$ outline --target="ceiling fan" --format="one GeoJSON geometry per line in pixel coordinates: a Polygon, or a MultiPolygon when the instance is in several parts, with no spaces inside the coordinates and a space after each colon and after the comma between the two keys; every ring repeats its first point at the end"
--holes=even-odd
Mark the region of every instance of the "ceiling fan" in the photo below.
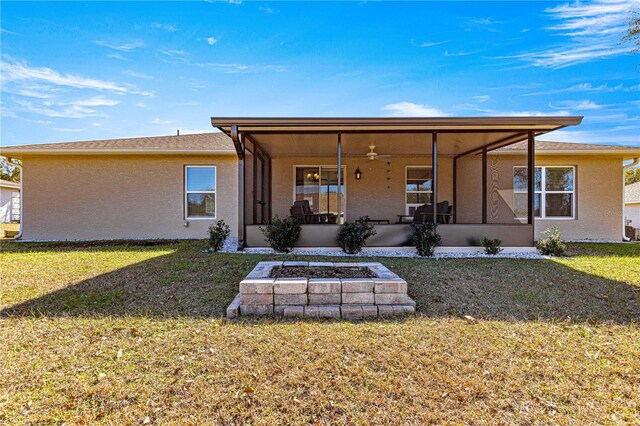
{"type": "Polygon", "coordinates": [[[389,158],[392,156],[388,155],[381,155],[375,152],[375,145],[369,145],[370,152],[366,153],[366,157],[370,160],[373,160],[385,158],[389,158]]]}

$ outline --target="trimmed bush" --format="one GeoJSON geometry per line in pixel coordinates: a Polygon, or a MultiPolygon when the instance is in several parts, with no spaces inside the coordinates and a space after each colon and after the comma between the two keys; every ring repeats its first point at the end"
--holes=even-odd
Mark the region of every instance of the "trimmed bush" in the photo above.
{"type": "Polygon", "coordinates": [[[270,223],[260,229],[265,236],[265,241],[269,243],[270,247],[278,252],[288,253],[292,250],[300,235],[301,229],[300,221],[292,217],[281,219],[277,216],[275,216],[270,223]]]}
{"type": "Polygon", "coordinates": [[[361,251],[366,242],[369,237],[376,235],[376,232],[373,224],[369,223],[369,216],[364,216],[351,223],[347,222],[341,226],[338,235],[338,244],[346,254],[355,254],[361,251]]]}
{"type": "Polygon", "coordinates": [[[545,230],[544,235],[547,237],[537,242],[536,246],[540,253],[544,255],[559,256],[566,256],[566,246],[562,240],[561,235],[557,227],[555,227],[545,230]]]}
{"type": "Polygon", "coordinates": [[[222,220],[217,220],[214,224],[210,225],[208,229],[209,239],[208,237],[210,247],[213,252],[217,252],[222,249],[226,240],[230,234],[230,227],[222,220]]]}
{"type": "Polygon", "coordinates": [[[417,250],[417,252],[420,256],[433,257],[435,250],[435,248],[441,245],[441,236],[436,232],[437,228],[437,224],[430,222],[412,225],[415,230],[412,241],[417,250]]]}
{"type": "Polygon", "coordinates": [[[501,249],[502,240],[498,238],[494,239],[489,239],[483,236],[481,243],[485,250],[485,253],[491,255],[496,255],[503,251],[502,247],[501,249]]]}

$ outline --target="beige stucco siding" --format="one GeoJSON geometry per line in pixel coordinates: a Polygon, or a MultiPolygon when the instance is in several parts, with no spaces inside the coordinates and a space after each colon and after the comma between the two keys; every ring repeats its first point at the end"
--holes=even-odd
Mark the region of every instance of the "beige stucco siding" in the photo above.
{"type": "MultiPolygon", "coordinates": [[[[560,230],[563,238],[570,240],[580,240],[585,239],[620,240],[622,235],[622,158],[589,156],[536,156],[536,166],[575,166],[575,219],[535,219],[536,239],[542,238],[545,230],[555,226],[560,230]]],[[[514,216],[513,189],[513,166],[526,166],[526,156],[488,155],[487,223],[502,223],[517,222],[514,216]]],[[[482,215],[481,206],[482,197],[481,186],[481,157],[469,157],[458,161],[458,223],[480,223],[482,215]]]]}
{"type": "Polygon", "coordinates": [[[24,195],[23,230],[25,240],[93,240],[97,239],[188,238],[205,238],[207,229],[213,220],[188,220],[189,226],[184,227],[184,165],[217,165],[217,195],[216,216],[225,220],[231,227],[234,236],[237,232],[238,217],[237,210],[237,158],[233,156],[103,156],[36,156],[24,158],[24,195]]]}
{"type": "MultiPolygon", "coordinates": [[[[346,166],[346,200],[347,220],[351,221],[366,215],[373,219],[386,219],[393,223],[397,220],[397,215],[405,213],[405,170],[408,165],[431,166],[431,156],[404,157],[394,156],[389,159],[383,159],[371,161],[363,158],[345,157],[342,164],[346,166]],[[356,167],[361,170],[363,177],[356,181],[355,174],[356,167]]],[[[273,175],[273,213],[283,217],[288,216],[294,197],[294,166],[336,165],[336,159],[324,157],[295,157],[293,158],[276,158],[272,159],[273,175]]],[[[438,179],[439,199],[452,202],[453,189],[452,182],[452,157],[443,157],[439,159],[438,179]]]]}

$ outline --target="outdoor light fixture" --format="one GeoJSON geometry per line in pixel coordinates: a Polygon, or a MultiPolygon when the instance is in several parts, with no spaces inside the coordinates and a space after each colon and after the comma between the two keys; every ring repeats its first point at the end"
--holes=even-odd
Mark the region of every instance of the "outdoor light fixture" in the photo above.
{"type": "Polygon", "coordinates": [[[355,171],[355,174],[356,180],[360,180],[362,175],[362,174],[359,168],[358,167],[355,171]]]}

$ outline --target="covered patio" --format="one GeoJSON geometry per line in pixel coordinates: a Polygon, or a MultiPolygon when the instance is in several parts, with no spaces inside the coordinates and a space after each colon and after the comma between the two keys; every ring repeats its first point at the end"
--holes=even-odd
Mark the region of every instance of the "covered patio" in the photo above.
{"type": "MultiPolygon", "coordinates": [[[[335,247],[339,225],[366,215],[375,223],[377,234],[368,241],[368,247],[398,247],[408,245],[412,234],[411,222],[436,218],[444,246],[478,246],[482,237],[500,238],[506,247],[531,247],[534,242],[534,215],[541,202],[536,190],[540,177],[535,174],[535,137],[568,126],[580,124],[582,117],[556,117],[398,118],[211,118],[212,125],[232,137],[239,159],[239,248],[268,246],[259,228],[275,216],[286,217],[306,208],[298,247],[335,247]]],[[[558,192],[560,208],[565,194],[558,192]]]]}

